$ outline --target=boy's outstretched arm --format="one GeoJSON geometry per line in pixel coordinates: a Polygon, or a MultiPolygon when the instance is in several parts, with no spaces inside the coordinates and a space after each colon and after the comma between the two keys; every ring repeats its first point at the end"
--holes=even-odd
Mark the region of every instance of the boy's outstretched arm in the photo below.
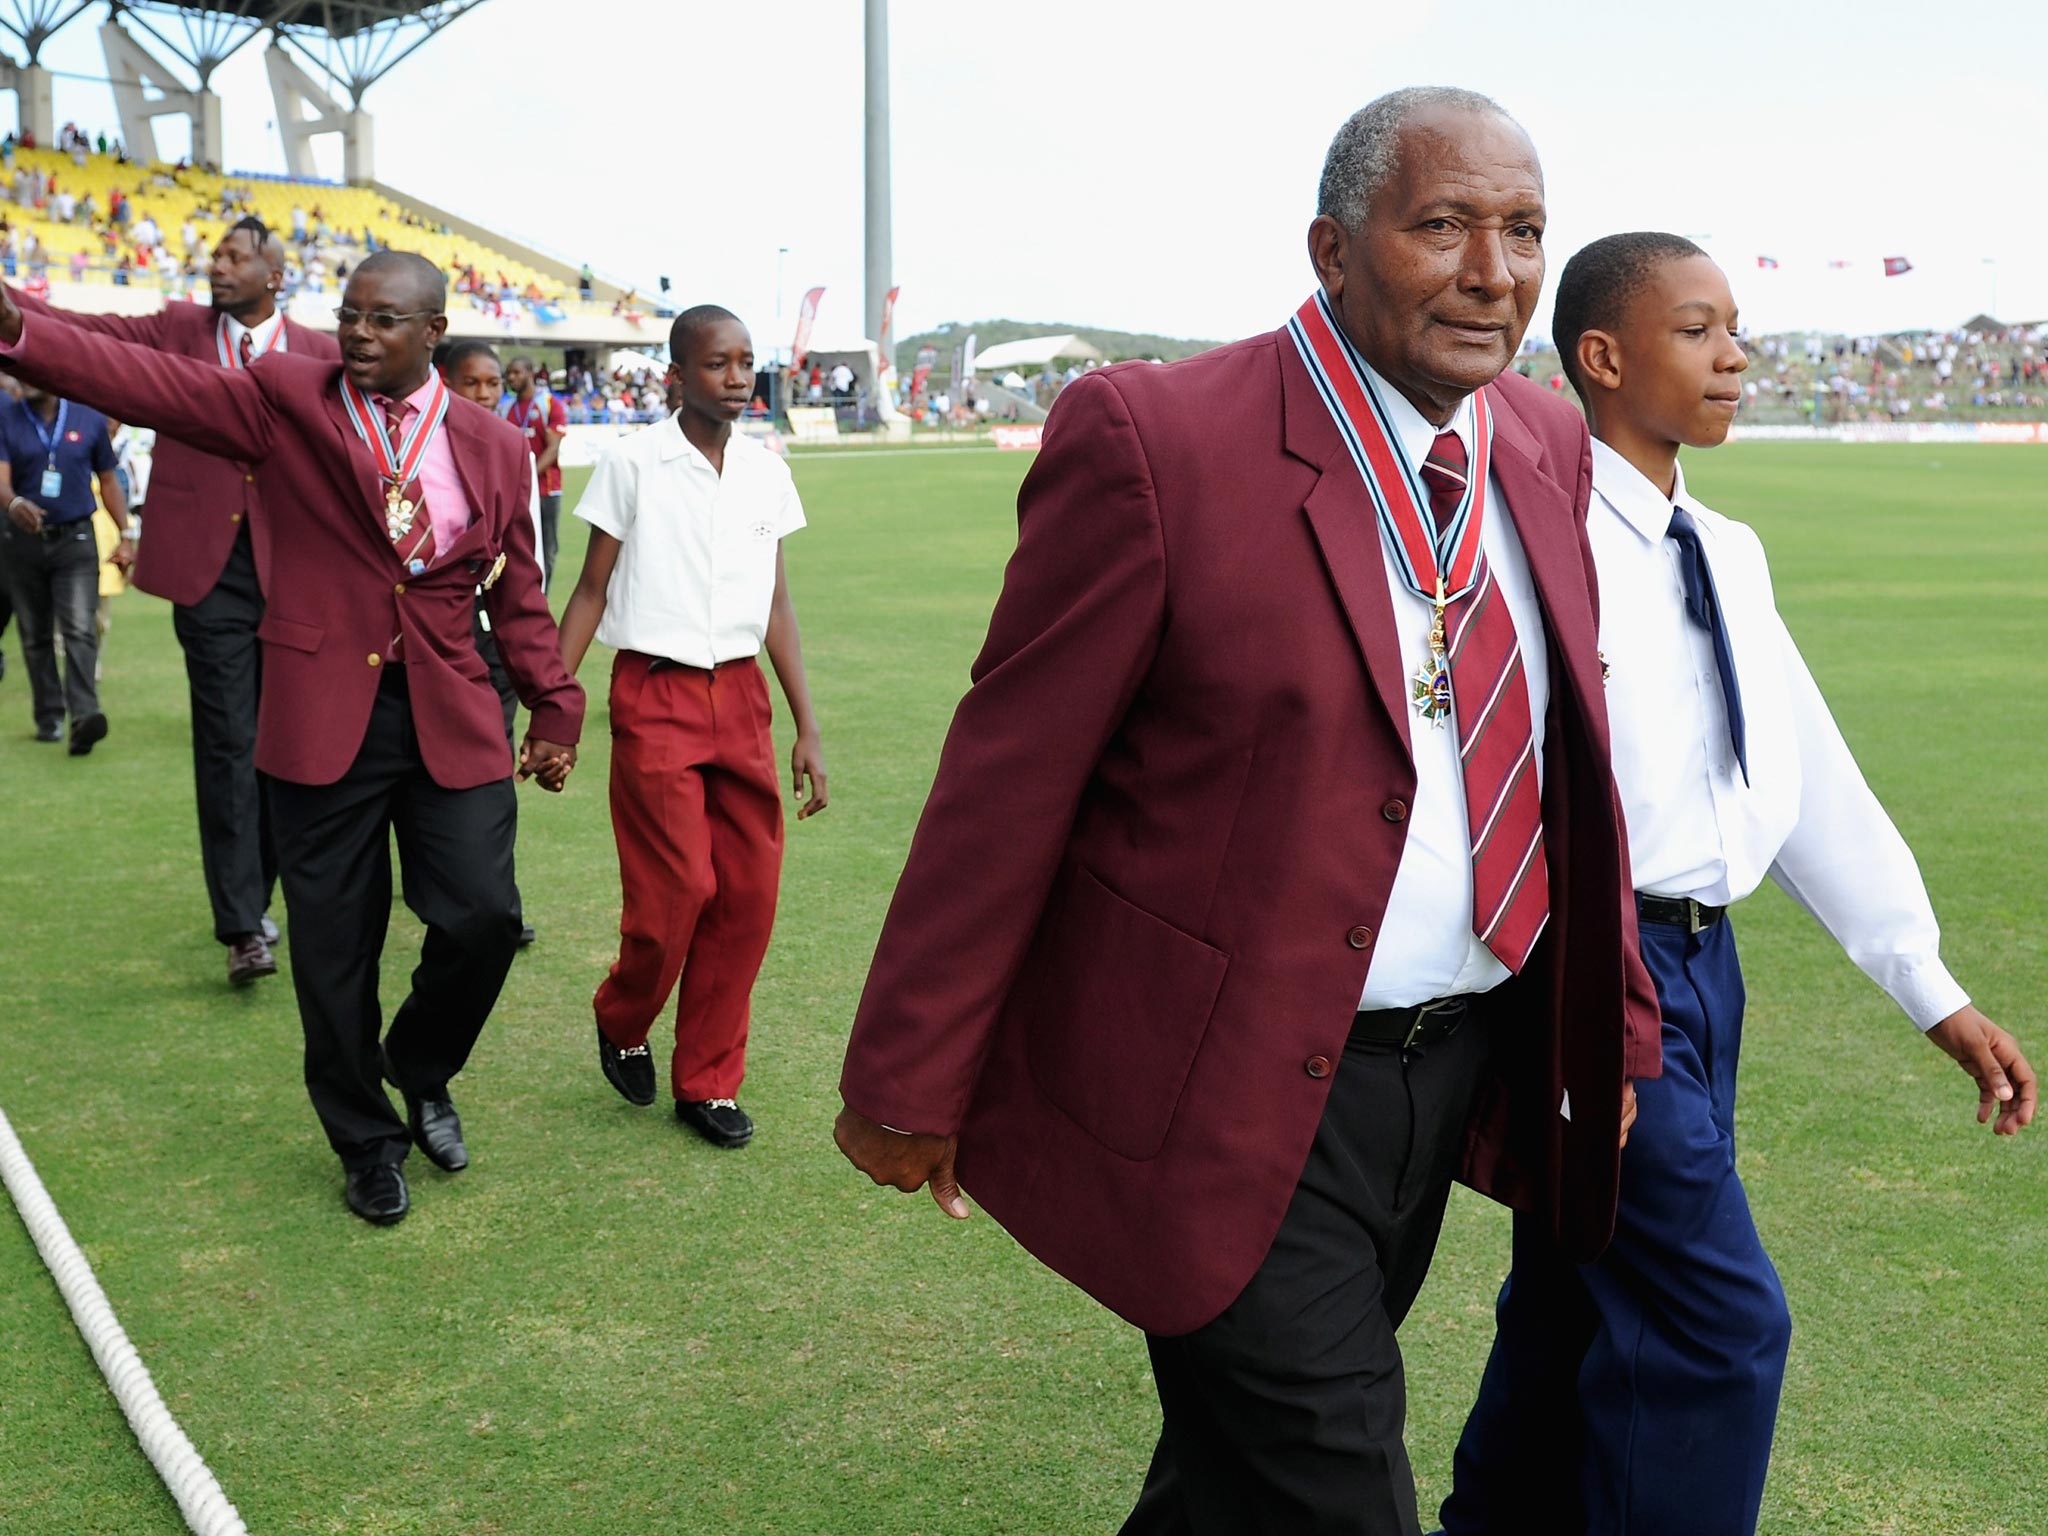
{"type": "Polygon", "coordinates": [[[564,668],[572,678],[576,675],[605,611],[608,585],[622,545],[618,539],[593,526],[590,530],[584,565],[559,623],[564,668]]]}
{"type": "Polygon", "coordinates": [[[792,793],[803,796],[808,779],[809,798],[796,815],[800,821],[826,808],[829,801],[819,728],[811,701],[802,659],[800,631],[787,583],[782,551],[777,547],[775,584],[765,645],[772,665],[786,698],[797,733],[791,756],[792,793]]]}

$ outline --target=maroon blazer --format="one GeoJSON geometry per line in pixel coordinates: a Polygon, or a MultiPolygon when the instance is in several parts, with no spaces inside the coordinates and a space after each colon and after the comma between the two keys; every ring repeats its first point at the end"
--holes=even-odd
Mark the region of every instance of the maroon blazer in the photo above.
{"type": "MultiPolygon", "coordinates": [[[[166,435],[155,449],[147,504],[146,535],[139,547],[133,583],[140,589],[186,607],[199,603],[216,586],[245,517],[250,523],[259,581],[268,582],[268,527],[255,515],[259,489],[246,464],[221,457],[166,435]]],[[[23,311],[54,315],[68,325],[218,366],[217,313],[209,306],[173,301],[158,313],[142,317],[96,316],[60,311],[17,289],[13,295],[23,311]]],[[[335,361],[340,357],[335,339],[285,318],[285,348],[291,355],[335,361]]]]}
{"type": "Polygon", "coordinates": [[[362,744],[382,668],[399,637],[425,767],[440,786],[458,790],[502,779],[512,771],[501,708],[473,639],[477,589],[503,555],[506,564],[482,600],[535,737],[569,746],[579,739],[585,696],[561,664],[558,634],[541,589],[530,509],[530,456],[520,432],[465,399],[452,398],[444,427],[475,516],[470,528],[421,575],[410,576],[384,529],[382,492],[372,456],[348,422],[339,391],[339,362],[274,352],[243,372],[92,334],[45,314],[28,316],[21,343],[4,361],[10,369],[52,391],[252,467],[258,526],[273,525],[255,766],[276,778],[311,785],[334,783],[348,770],[362,744]]]}
{"type": "MultiPolygon", "coordinates": [[[[965,1187],[1034,1254],[1132,1322],[1169,1335],[1200,1327],[1233,1301],[1265,1256],[1293,1194],[1331,1086],[1309,1058],[1340,1059],[1390,895],[1416,781],[1406,738],[1411,714],[1374,514],[1356,471],[1292,344],[1275,332],[1168,366],[1129,364],[1092,373],[1062,395],[1019,500],[1020,539],[885,925],[848,1047],[841,1088],[849,1106],[892,1128],[959,1135],[958,1171],[965,1187]]],[[[1553,916],[1525,972],[1487,996],[1499,1061],[1470,1131],[1466,1176],[1488,1192],[1549,1215],[1572,1253],[1592,1257],[1612,1234],[1623,1077],[1657,1072],[1655,999],[1638,959],[1625,841],[1610,771],[1586,514],[1592,472],[1587,431],[1577,411],[1512,375],[1495,385],[1494,470],[1528,559],[1552,644],[1544,797],[1553,916]]]]}

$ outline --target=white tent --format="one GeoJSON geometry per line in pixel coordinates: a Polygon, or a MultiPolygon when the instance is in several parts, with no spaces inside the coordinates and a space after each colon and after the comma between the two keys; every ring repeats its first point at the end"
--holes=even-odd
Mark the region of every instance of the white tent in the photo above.
{"type": "Polygon", "coordinates": [[[1105,356],[1100,349],[1072,334],[1025,338],[992,346],[977,352],[973,366],[977,373],[996,375],[1011,369],[1025,370],[1044,367],[1054,362],[1105,361],[1105,356]]]}
{"type": "Polygon", "coordinates": [[[647,351],[628,349],[618,349],[610,353],[604,360],[603,371],[606,376],[622,371],[630,376],[644,370],[659,376],[665,375],[669,364],[647,351]]]}

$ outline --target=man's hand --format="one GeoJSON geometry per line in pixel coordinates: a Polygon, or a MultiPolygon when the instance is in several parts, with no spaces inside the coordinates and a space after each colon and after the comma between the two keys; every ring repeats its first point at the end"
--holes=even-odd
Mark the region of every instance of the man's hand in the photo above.
{"type": "Polygon", "coordinates": [[[843,1108],[835,1122],[835,1141],[842,1153],[874,1182],[911,1193],[928,1184],[935,1201],[947,1215],[964,1220],[971,1214],[953,1173],[957,1138],[893,1131],[849,1108],[843,1108]]]}
{"type": "Polygon", "coordinates": [[[522,781],[532,777],[547,791],[560,793],[576,761],[576,748],[553,743],[528,735],[522,745],[517,777],[522,781]]]}
{"type": "Polygon", "coordinates": [[[796,814],[799,822],[827,808],[829,798],[820,738],[814,733],[799,735],[792,749],[791,765],[793,794],[799,796],[805,793],[805,780],[809,780],[809,799],[796,814]]]}
{"type": "Polygon", "coordinates": [[[1982,1125],[1997,1111],[1996,1134],[2011,1135],[2032,1122],[2038,1102],[2038,1085],[2035,1073],[2021,1053],[2013,1037],[1974,1007],[1968,1004],[1926,1032],[1928,1039],[1952,1058],[1978,1083],[1980,1093],[1977,1118],[1982,1125]]]}
{"type": "Polygon", "coordinates": [[[136,541],[123,536],[118,542],[108,558],[110,564],[125,576],[131,572],[136,562],[136,541]]]}
{"type": "Polygon", "coordinates": [[[23,497],[17,496],[10,501],[7,510],[10,521],[17,527],[28,533],[38,533],[43,529],[45,514],[42,508],[23,497]]]}
{"type": "Polygon", "coordinates": [[[1638,1102],[1632,1079],[1624,1083],[1620,1135],[1620,1146],[1626,1147],[1629,1137],[1630,1131],[1637,1118],[1638,1112],[1638,1102]]]}

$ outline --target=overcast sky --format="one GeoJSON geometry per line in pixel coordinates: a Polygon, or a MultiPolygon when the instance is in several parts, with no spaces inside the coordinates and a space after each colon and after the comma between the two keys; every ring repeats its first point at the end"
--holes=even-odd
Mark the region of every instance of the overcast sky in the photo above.
{"type": "MultiPolygon", "coordinates": [[[[1486,0],[1273,0],[1227,4],[1057,0],[998,6],[947,0],[895,0],[891,17],[897,334],[995,315],[1226,339],[1280,324],[1310,286],[1303,242],[1323,150],[1340,120],[1378,92],[1410,83],[1453,83],[1492,93],[1530,129],[1546,170],[1552,279],[1578,244],[1617,229],[1664,228],[1699,238],[1729,271],[1746,320],[1763,331],[1809,325],[1862,331],[1955,323],[1994,302],[2005,318],[2048,317],[2048,4],[1806,0],[1678,6],[1584,0],[1560,7],[1486,0]],[[1915,271],[1884,279],[1884,256],[1908,256],[1915,271]]],[[[780,0],[772,6],[666,0],[492,0],[429,43],[370,93],[382,180],[577,261],[643,284],[669,274],[679,301],[726,303],[751,323],[761,344],[786,339],[803,288],[825,284],[821,335],[857,334],[862,294],[862,8],[860,0],[780,0]]],[[[217,74],[232,167],[282,170],[260,45],[249,46],[217,74]]],[[[45,51],[52,68],[104,76],[95,11],[45,51]]],[[[107,86],[59,78],[57,117],[113,127],[107,86]]],[[[160,143],[175,157],[184,132],[165,120],[160,143]]]]}

